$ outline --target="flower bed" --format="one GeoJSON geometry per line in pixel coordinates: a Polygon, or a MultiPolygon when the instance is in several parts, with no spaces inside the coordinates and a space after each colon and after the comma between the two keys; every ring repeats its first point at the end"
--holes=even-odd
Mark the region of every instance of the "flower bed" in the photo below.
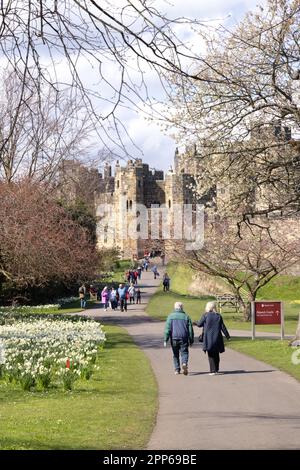
{"type": "Polygon", "coordinates": [[[56,303],[52,304],[36,305],[30,306],[32,305],[12,306],[0,306],[0,314],[8,312],[25,313],[46,313],[52,310],[58,310],[68,304],[78,301],[79,297],[72,296],[70,297],[66,297],[57,299],[56,303]]]}
{"type": "Polygon", "coordinates": [[[72,389],[74,383],[78,378],[89,379],[94,370],[98,349],[105,343],[105,335],[100,324],[90,320],[72,319],[52,317],[45,319],[27,316],[23,318],[10,316],[3,320],[0,326],[0,379],[20,384],[25,391],[36,387],[44,389],[48,388],[50,384],[61,385],[68,390],[72,389]]]}

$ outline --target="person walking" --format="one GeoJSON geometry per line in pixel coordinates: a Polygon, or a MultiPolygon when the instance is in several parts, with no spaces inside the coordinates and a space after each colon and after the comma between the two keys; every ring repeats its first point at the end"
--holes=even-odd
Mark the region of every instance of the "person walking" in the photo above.
{"type": "Polygon", "coordinates": [[[154,279],[158,278],[156,277],[160,275],[159,274],[156,264],[154,267],[153,265],[152,271],[154,275],[154,279]]]}
{"type": "Polygon", "coordinates": [[[117,292],[115,288],[113,286],[110,292],[110,299],[109,297],[111,307],[113,311],[117,309],[118,304],[117,297],[117,292]]]}
{"type": "Polygon", "coordinates": [[[193,322],[193,324],[199,327],[203,327],[203,344],[202,349],[206,354],[207,351],[210,370],[209,375],[217,375],[219,372],[220,356],[225,350],[222,332],[229,341],[230,336],[221,316],[216,310],[216,302],[212,301],[207,303],[205,313],[198,322],[193,322]]]}
{"type": "Polygon", "coordinates": [[[80,300],[81,308],[85,308],[86,306],[86,302],[87,290],[85,284],[83,283],[79,288],[79,296],[80,300]]]}
{"type": "Polygon", "coordinates": [[[135,301],[135,297],[136,291],[133,283],[132,283],[129,288],[128,290],[129,296],[130,305],[132,302],[134,305],[135,301]]]}
{"type": "Polygon", "coordinates": [[[124,310],[127,311],[127,298],[128,288],[124,284],[120,284],[118,290],[120,305],[121,311],[123,312],[124,310]]]}
{"type": "Polygon", "coordinates": [[[169,338],[173,353],[173,361],[176,375],[180,374],[181,371],[180,360],[181,359],[183,374],[188,375],[189,346],[192,346],[194,339],[194,333],[191,318],[183,311],[183,304],[180,302],[175,302],[174,307],[174,311],[167,317],[164,335],[164,346],[166,347],[169,338]]]}
{"type": "Polygon", "coordinates": [[[136,289],[136,304],[141,304],[141,291],[139,287],[136,289]]]}
{"type": "Polygon", "coordinates": [[[105,312],[106,311],[109,305],[110,294],[109,290],[107,286],[105,286],[101,293],[101,301],[104,307],[105,312]]]}
{"type": "Polygon", "coordinates": [[[166,272],[163,276],[163,291],[169,291],[170,285],[170,278],[166,272]]]}

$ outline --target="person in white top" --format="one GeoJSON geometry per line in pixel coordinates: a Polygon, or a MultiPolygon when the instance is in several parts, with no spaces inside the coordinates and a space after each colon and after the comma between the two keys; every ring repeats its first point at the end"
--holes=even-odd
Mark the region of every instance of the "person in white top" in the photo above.
{"type": "Polygon", "coordinates": [[[131,284],[128,290],[129,296],[130,305],[132,302],[134,305],[135,301],[135,288],[133,284],[131,284]]]}

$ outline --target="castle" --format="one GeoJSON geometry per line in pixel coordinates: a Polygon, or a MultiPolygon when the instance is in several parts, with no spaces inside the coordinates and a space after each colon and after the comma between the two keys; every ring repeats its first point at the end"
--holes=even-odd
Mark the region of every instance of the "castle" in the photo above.
{"type": "Polygon", "coordinates": [[[98,219],[98,245],[106,248],[119,247],[124,257],[142,257],[145,251],[157,250],[165,252],[176,237],[174,233],[173,209],[187,205],[193,206],[196,202],[194,192],[194,178],[192,172],[187,172],[182,168],[179,154],[176,150],[174,170],[171,168],[165,175],[163,171],[150,169],[148,164],[143,163],[142,159],[129,160],[124,168],[117,161],[113,175],[111,165],[105,164],[104,173],[100,177],[99,186],[95,194],[95,201],[96,215],[98,219]],[[163,224],[167,225],[170,233],[168,237],[164,237],[162,233],[163,224]],[[153,229],[155,216],[158,218],[156,229],[153,229]]]}
{"type": "MultiPolygon", "coordinates": [[[[77,162],[65,160],[62,172],[65,181],[64,190],[69,200],[78,198],[86,202],[93,210],[97,219],[97,242],[99,247],[104,248],[118,247],[125,258],[137,258],[143,256],[145,251],[157,250],[166,252],[185,242],[184,228],[189,225],[196,232],[195,211],[201,204],[212,207],[211,214],[217,209],[221,215],[232,214],[232,202],[237,194],[237,200],[240,205],[244,188],[243,177],[240,182],[223,179],[212,184],[208,181],[208,187],[195,190],[198,175],[206,175],[195,146],[180,154],[176,149],[173,168],[166,172],[151,169],[142,159],[130,160],[123,166],[117,161],[113,170],[110,164],[106,163],[102,174],[96,169],[90,169],[77,162]],[[192,214],[188,222],[178,216],[183,207],[191,209],[192,214]]],[[[261,185],[257,191],[249,192],[250,197],[248,203],[250,208],[263,211],[265,207],[270,208],[277,197],[273,187],[261,185]]],[[[281,146],[281,156],[286,152],[290,153],[290,132],[288,128],[280,128],[268,125],[260,130],[267,134],[252,137],[264,142],[267,138],[276,139],[281,146]]],[[[300,173],[297,169],[296,180],[300,182],[300,173]]],[[[254,167],[254,173],[261,170],[254,167]]],[[[248,147],[244,149],[248,154],[248,147]]],[[[277,214],[272,210],[273,216],[277,214]]],[[[212,166],[214,161],[212,156],[212,166]]]]}

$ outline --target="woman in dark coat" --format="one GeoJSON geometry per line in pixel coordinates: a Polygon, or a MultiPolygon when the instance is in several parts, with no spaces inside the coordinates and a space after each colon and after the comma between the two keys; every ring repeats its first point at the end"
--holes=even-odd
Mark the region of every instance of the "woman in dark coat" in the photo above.
{"type": "Polygon", "coordinates": [[[210,369],[210,375],[215,375],[219,372],[219,368],[220,358],[219,354],[225,351],[224,343],[222,334],[223,333],[227,339],[230,339],[230,336],[226,327],[220,314],[216,312],[216,302],[208,302],[206,306],[206,312],[198,322],[194,322],[194,326],[203,327],[203,351],[208,353],[208,357],[210,369]]]}

